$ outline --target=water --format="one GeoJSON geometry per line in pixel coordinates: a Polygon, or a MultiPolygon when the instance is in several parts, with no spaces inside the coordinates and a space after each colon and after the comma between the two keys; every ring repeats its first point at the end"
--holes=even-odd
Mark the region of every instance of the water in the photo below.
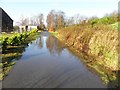
{"type": "Polygon", "coordinates": [[[21,57],[17,62],[12,69],[8,74],[8,75],[3,81],[3,88],[102,88],[106,87],[101,80],[99,76],[89,70],[83,63],[80,59],[73,54],[66,48],[64,46],[59,40],[50,34],[47,31],[42,33],[41,34],[38,39],[37,39],[33,42],[25,49],[21,57]]]}

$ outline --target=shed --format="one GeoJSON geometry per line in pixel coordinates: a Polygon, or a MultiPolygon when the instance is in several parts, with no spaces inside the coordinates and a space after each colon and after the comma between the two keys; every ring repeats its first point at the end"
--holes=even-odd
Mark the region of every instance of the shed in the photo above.
{"type": "Polygon", "coordinates": [[[1,31],[4,32],[9,32],[13,31],[13,21],[7,13],[0,7],[0,33],[1,31]]]}

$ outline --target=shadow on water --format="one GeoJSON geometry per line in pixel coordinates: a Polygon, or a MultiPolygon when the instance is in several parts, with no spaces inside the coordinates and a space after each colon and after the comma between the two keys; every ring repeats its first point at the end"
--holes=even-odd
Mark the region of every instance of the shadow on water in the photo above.
{"type": "Polygon", "coordinates": [[[115,89],[120,90],[120,70],[116,71],[113,72],[116,72],[117,79],[115,80],[110,80],[108,84],[107,85],[108,90],[110,89],[113,90],[117,90],[115,89]]]}
{"type": "Polygon", "coordinates": [[[5,77],[5,75],[6,77],[8,73],[17,61],[21,59],[22,55],[26,50],[27,47],[29,47],[29,43],[31,43],[31,45],[36,38],[37,34],[35,35],[31,38],[28,38],[25,43],[21,44],[23,45],[15,46],[7,46],[7,48],[6,49],[2,49],[1,52],[1,56],[2,56],[0,64],[0,80],[4,79],[5,77]]]}
{"type": "Polygon", "coordinates": [[[2,74],[1,78],[2,77],[1,79],[5,77],[5,75],[6,77],[8,73],[13,66],[16,62],[18,60],[22,57],[22,53],[25,52],[25,48],[29,47],[28,46],[28,43],[25,44],[20,46],[10,46],[5,49],[7,50],[2,51],[2,63],[1,61],[2,65],[1,63],[2,67],[1,65],[2,69],[1,67],[2,71],[1,73],[0,71],[0,74],[2,74]]]}

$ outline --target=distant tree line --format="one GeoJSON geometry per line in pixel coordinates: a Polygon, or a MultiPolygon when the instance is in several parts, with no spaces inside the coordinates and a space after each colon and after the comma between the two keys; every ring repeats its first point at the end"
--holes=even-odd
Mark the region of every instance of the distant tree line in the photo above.
{"type": "MultiPolygon", "coordinates": [[[[21,16],[20,21],[16,23],[19,25],[22,26],[37,26],[39,30],[43,30],[45,28],[44,21],[44,15],[42,13],[37,16],[35,16],[28,18],[24,18],[24,16],[21,16]]],[[[17,26],[15,26],[15,29],[17,29],[17,26]]]]}
{"type": "MultiPolygon", "coordinates": [[[[119,12],[115,11],[110,14],[106,14],[104,17],[100,18],[99,18],[95,16],[88,18],[84,16],[82,16],[79,14],[77,14],[71,17],[68,17],[64,14],[66,13],[62,11],[58,11],[52,10],[48,13],[46,20],[47,26],[45,26],[44,21],[44,15],[42,13],[37,16],[32,17],[28,18],[24,18],[23,16],[21,17],[19,22],[16,22],[20,25],[25,26],[38,26],[39,31],[40,30],[44,30],[46,28],[50,31],[55,31],[64,27],[66,27],[74,25],[92,25],[90,26],[94,27],[94,25],[99,24],[103,24],[107,25],[108,24],[112,24],[118,21],[118,13],[119,12]]],[[[16,29],[19,27],[15,27],[16,29]]]]}

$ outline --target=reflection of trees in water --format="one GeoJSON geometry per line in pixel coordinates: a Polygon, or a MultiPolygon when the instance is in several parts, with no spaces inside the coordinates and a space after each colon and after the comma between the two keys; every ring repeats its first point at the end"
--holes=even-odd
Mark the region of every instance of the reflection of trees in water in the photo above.
{"type": "Polygon", "coordinates": [[[3,54],[2,57],[3,55],[2,59],[2,63],[7,62],[11,62],[12,59],[18,60],[18,58],[19,60],[23,52],[25,52],[25,48],[28,47],[28,44],[25,45],[19,46],[14,46],[16,47],[12,46],[14,47],[9,47],[4,51],[5,52],[1,54],[3,54]]]}
{"type": "Polygon", "coordinates": [[[2,65],[2,69],[1,67],[2,71],[3,77],[7,75],[7,74],[11,68],[12,66],[13,68],[13,66],[16,62],[18,60],[22,57],[22,53],[25,52],[25,48],[29,46],[28,45],[27,43],[24,45],[20,46],[16,46],[8,47],[4,52],[3,54],[2,52],[2,63],[1,61],[2,65]]]}
{"type": "Polygon", "coordinates": [[[42,36],[40,36],[39,41],[39,47],[42,48],[43,48],[43,40],[42,36]]]}
{"type": "Polygon", "coordinates": [[[40,34],[40,37],[35,40],[35,41],[31,43],[32,45],[36,46],[41,49],[42,47],[43,49],[43,38],[40,34]]]}
{"type": "Polygon", "coordinates": [[[53,36],[49,36],[46,41],[46,46],[50,53],[53,54],[57,54],[55,53],[60,54],[62,52],[63,48],[62,44],[58,41],[58,39],[53,36]]]}

